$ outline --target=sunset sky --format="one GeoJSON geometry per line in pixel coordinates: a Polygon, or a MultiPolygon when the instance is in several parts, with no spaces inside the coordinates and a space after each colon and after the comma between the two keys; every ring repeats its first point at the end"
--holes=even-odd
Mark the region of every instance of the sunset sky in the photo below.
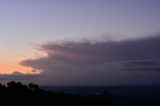
{"type": "Polygon", "coordinates": [[[0,60],[0,80],[4,81],[13,80],[28,82],[35,82],[44,85],[106,85],[129,84],[160,84],[160,16],[160,0],[0,0],[0,60]]]}

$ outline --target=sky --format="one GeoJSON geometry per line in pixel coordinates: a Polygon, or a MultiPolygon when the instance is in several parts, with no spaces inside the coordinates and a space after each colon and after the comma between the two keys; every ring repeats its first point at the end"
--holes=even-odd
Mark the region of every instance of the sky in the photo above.
{"type": "Polygon", "coordinates": [[[160,1],[158,0],[0,0],[0,60],[0,79],[3,81],[16,80],[26,82],[34,82],[43,85],[110,85],[155,84],[160,84],[160,64],[159,60],[160,56],[159,44],[160,38],[160,1]]]}

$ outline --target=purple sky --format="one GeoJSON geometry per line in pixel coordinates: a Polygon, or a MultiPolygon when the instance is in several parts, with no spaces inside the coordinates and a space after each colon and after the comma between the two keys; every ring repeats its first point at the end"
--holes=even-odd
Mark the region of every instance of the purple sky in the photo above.
{"type": "MultiPolygon", "coordinates": [[[[140,72],[133,72],[129,73],[121,72],[114,74],[111,67],[112,65],[106,67],[111,70],[104,74],[101,74],[104,72],[96,72],[101,69],[105,71],[100,66],[109,62],[115,62],[124,61],[125,57],[126,61],[135,61],[132,55],[126,53],[128,57],[124,56],[125,50],[129,50],[126,45],[130,47],[129,43],[122,44],[121,49],[115,49],[120,46],[114,46],[118,41],[121,42],[130,41],[130,39],[143,39],[142,41],[146,38],[156,36],[160,31],[160,0],[0,0],[0,43],[0,56],[2,68],[0,68],[0,73],[5,74],[13,72],[17,71],[22,72],[29,72],[17,65],[22,62],[24,66],[37,70],[41,69],[44,70],[44,76],[49,75],[50,79],[42,80],[35,80],[41,84],[58,84],[56,85],[89,84],[94,85],[100,84],[104,85],[115,84],[152,84],[159,80],[157,76],[157,72],[150,72],[148,74],[140,72]],[[65,62],[81,64],[85,63],[84,60],[88,62],[89,66],[84,66],[85,70],[92,70],[92,65],[96,63],[97,64],[97,70],[89,71],[86,75],[77,71],[72,74],[65,74],[64,70],[83,70],[79,66],[75,67],[76,65],[71,69],[69,67],[65,62]],[[85,41],[80,41],[83,39],[88,39],[88,42],[96,42],[96,44],[85,48],[81,47],[85,41]],[[97,48],[97,45],[101,45],[101,41],[105,42],[106,46],[105,47],[101,46],[100,47],[109,51],[107,52],[97,48]],[[149,81],[145,78],[152,74],[151,78],[156,78],[149,81]],[[52,68],[43,64],[45,61],[52,65],[52,68]],[[59,68],[59,66],[63,65],[65,64],[68,69],[59,68]],[[11,70],[6,67],[12,67],[13,64],[17,68],[11,70]],[[88,59],[90,55],[93,58],[97,59],[98,61],[88,59]],[[134,82],[135,77],[142,77],[141,83],[139,78],[134,82]],[[57,68],[61,72],[50,71],[57,68]],[[48,53],[54,51],[57,56],[48,53]],[[133,77],[133,79],[127,82],[123,80],[126,80],[133,77]],[[86,82],[85,84],[82,77],[86,78],[86,82]],[[35,50],[35,48],[41,48],[42,50],[35,50]],[[38,60],[30,60],[30,58],[35,58],[38,60]],[[110,76],[114,76],[112,78],[104,79],[110,76]],[[101,61],[101,55],[105,57],[101,61]],[[77,57],[81,61],[76,61],[77,57]],[[111,40],[112,44],[107,42],[111,40]],[[78,47],[80,49],[75,49],[74,47],[78,47]],[[39,67],[40,64],[45,67],[39,67]],[[75,43],[75,41],[79,41],[79,43],[75,43]],[[64,44],[62,48],[61,42],[64,44]],[[108,54],[107,58],[104,54],[108,54]],[[54,75],[55,79],[51,79],[54,75]],[[75,79],[75,82],[70,81],[75,79]],[[71,46],[68,47],[66,43],[71,46]],[[119,53],[121,54],[115,54],[115,52],[119,53]],[[69,43],[70,40],[73,43],[69,43]],[[82,54],[78,53],[82,51],[82,54]],[[68,55],[72,53],[72,56],[68,55]],[[49,58],[46,58],[46,54],[49,58]],[[108,61],[108,59],[113,61],[108,61]],[[47,48],[51,46],[51,48],[47,48]],[[117,79],[113,78],[117,77],[117,79]]],[[[139,60],[143,62],[144,60],[148,61],[155,60],[155,57],[152,57],[153,54],[149,52],[145,58],[146,59],[139,59],[139,57],[144,57],[140,54],[145,54],[143,51],[135,56],[139,60]]],[[[145,45],[144,46],[146,51],[154,49],[145,45]]],[[[131,41],[131,43],[133,48],[137,45],[131,41]]],[[[3,74],[4,79],[9,77],[3,74]]],[[[14,72],[12,76],[16,76],[14,72]]],[[[133,52],[137,51],[134,48],[133,52]]],[[[160,56],[156,54],[157,58],[160,56]]],[[[153,69],[156,70],[159,68],[153,69]]],[[[118,64],[118,66],[122,64],[118,64]]],[[[152,69],[152,67],[148,68],[152,69]]]]}

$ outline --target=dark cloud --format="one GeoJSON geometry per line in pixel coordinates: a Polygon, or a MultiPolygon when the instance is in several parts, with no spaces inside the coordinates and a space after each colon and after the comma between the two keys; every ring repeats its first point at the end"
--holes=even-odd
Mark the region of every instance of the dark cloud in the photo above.
{"type": "Polygon", "coordinates": [[[123,68],[126,68],[122,70],[126,71],[160,71],[160,61],[158,60],[145,60],[137,61],[139,60],[135,61],[129,61],[124,63],[125,67],[123,68]]]}
{"type": "MultiPolygon", "coordinates": [[[[128,76],[133,76],[135,75],[130,73],[129,72],[127,77],[124,75],[126,75],[126,71],[124,72],[120,71],[120,73],[118,70],[127,70],[137,71],[135,72],[136,74],[138,70],[145,70],[149,71],[154,72],[159,70],[158,66],[160,66],[159,64],[160,56],[160,36],[155,36],[153,37],[149,37],[145,38],[128,40],[122,41],[111,41],[95,42],[85,41],[77,42],[65,41],[60,43],[56,43],[52,42],[53,43],[47,43],[40,46],[39,49],[40,50],[47,54],[47,56],[36,59],[30,59],[22,61],[20,64],[24,66],[31,67],[35,69],[45,70],[44,74],[46,74],[50,76],[51,81],[59,82],[66,82],[70,83],[75,81],[76,82],[80,83],[81,81],[84,82],[90,82],[90,83],[98,81],[100,81],[96,83],[104,82],[108,82],[105,80],[109,80],[105,77],[110,77],[111,74],[113,78],[109,79],[111,83],[112,82],[116,82],[122,81],[122,83],[127,81],[125,81],[121,79],[127,78],[124,80],[128,80],[128,76]]],[[[147,76],[147,77],[143,77],[147,79],[145,80],[148,81],[148,78],[147,80],[148,75],[144,72],[143,76],[147,76]]],[[[151,77],[154,77],[153,73],[151,77]]]]}
{"type": "Polygon", "coordinates": [[[160,73],[160,67],[137,67],[135,68],[130,68],[122,69],[125,71],[159,71],[160,73]]]}
{"type": "Polygon", "coordinates": [[[160,65],[160,61],[156,60],[146,60],[142,61],[131,61],[126,63],[127,66],[131,67],[134,66],[132,67],[137,66],[153,66],[160,65]]]}
{"type": "Polygon", "coordinates": [[[22,81],[27,80],[30,81],[28,80],[32,81],[36,79],[40,79],[38,78],[42,77],[42,75],[36,74],[26,74],[16,71],[11,74],[0,74],[0,80],[3,81],[13,81],[11,80],[18,81],[22,81]]]}

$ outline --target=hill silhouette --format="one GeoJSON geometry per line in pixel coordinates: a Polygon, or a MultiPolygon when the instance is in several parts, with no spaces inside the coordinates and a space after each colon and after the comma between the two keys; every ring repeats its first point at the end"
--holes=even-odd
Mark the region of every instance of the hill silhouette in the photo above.
{"type": "Polygon", "coordinates": [[[105,92],[93,94],[83,95],[78,94],[58,93],[51,91],[47,91],[42,89],[36,84],[30,83],[27,85],[25,85],[20,82],[11,81],[6,84],[1,84],[0,82],[0,104],[3,105],[19,105],[24,106],[24,105],[28,106],[33,105],[42,105],[65,106],[145,106],[160,106],[160,97],[159,95],[145,96],[120,96],[112,95],[111,93],[105,92]]]}
{"type": "Polygon", "coordinates": [[[1,104],[5,104],[5,105],[9,104],[16,105],[46,105],[65,106],[102,106],[106,106],[111,104],[112,98],[111,100],[112,96],[110,93],[105,93],[93,95],[77,95],[62,93],[56,93],[48,91],[46,91],[42,89],[36,84],[30,83],[27,85],[25,85],[20,82],[11,81],[5,85],[4,85],[0,83],[0,96],[1,104]]]}

